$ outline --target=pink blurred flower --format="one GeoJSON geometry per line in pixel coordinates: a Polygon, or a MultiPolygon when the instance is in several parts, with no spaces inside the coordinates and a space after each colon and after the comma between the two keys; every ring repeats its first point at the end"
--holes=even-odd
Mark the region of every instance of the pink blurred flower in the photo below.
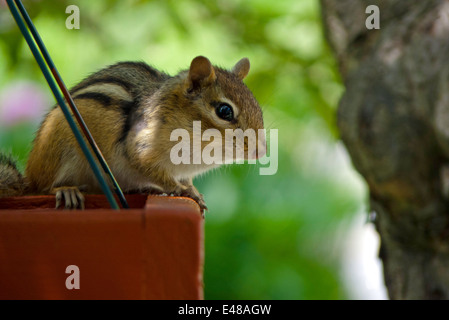
{"type": "Polygon", "coordinates": [[[50,105],[49,97],[47,92],[33,82],[15,82],[3,88],[0,92],[0,126],[12,126],[18,123],[25,122],[39,123],[50,105]]]}

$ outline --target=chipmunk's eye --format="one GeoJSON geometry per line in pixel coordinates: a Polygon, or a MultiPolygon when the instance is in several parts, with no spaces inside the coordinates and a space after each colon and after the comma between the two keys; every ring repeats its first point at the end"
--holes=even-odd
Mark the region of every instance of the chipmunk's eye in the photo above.
{"type": "Polygon", "coordinates": [[[234,118],[234,114],[233,109],[229,104],[225,103],[220,103],[216,109],[216,113],[218,117],[227,121],[232,121],[234,118]]]}

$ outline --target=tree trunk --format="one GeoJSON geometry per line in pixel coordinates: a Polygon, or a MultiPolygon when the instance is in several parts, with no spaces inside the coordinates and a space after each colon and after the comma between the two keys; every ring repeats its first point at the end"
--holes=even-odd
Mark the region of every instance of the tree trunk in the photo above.
{"type": "Polygon", "coordinates": [[[369,185],[371,210],[375,212],[375,225],[381,237],[380,257],[383,261],[385,281],[391,299],[449,299],[449,168],[448,164],[449,150],[449,2],[442,0],[321,0],[324,27],[327,39],[337,59],[346,90],[340,102],[338,112],[338,126],[354,165],[369,185]],[[371,13],[364,13],[368,5],[377,5],[380,10],[380,29],[368,30],[364,23],[371,13]]]}

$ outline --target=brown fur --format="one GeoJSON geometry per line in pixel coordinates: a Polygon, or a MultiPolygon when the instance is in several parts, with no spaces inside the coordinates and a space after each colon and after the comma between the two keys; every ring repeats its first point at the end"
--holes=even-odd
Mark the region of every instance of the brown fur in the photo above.
{"type": "Polygon", "coordinates": [[[18,196],[23,194],[26,186],[25,184],[25,180],[16,167],[14,161],[10,157],[0,154],[0,197],[18,196]]]}
{"type": "MultiPolygon", "coordinates": [[[[197,57],[192,62],[190,69],[171,77],[142,63],[120,63],[101,70],[87,78],[70,91],[79,110],[124,192],[144,190],[155,188],[167,193],[192,196],[205,209],[204,200],[192,184],[193,175],[203,172],[211,168],[204,165],[193,165],[177,178],[173,172],[179,173],[179,168],[174,168],[170,161],[170,150],[177,142],[170,142],[170,134],[174,129],[181,128],[188,130],[192,138],[192,121],[202,121],[202,131],[211,128],[219,129],[224,138],[225,129],[263,129],[262,112],[255,98],[242,81],[249,71],[249,62],[246,58],[239,61],[231,71],[212,66],[207,58],[197,57]],[[235,105],[237,116],[235,120],[228,122],[217,117],[211,102],[224,100],[231,101],[235,105]]],[[[55,107],[48,113],[36,136],[26,169],[26,176],[30,183],[30,192],[43,194],[54,193],[65,187],[83,187],[87,193],[96,193],[101,191],[60,109],[55,107]]]]}

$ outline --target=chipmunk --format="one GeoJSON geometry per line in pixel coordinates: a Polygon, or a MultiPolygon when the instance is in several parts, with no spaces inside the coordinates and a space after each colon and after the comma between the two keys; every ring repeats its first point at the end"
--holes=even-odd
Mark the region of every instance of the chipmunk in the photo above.
{"type": "MultiPolygon", "coordinates": [[[[248,58],[243,58],[229,71],[212,65],[206,57],[198,56],[191,61],[190,68],[173,77],[142,62],[120,62],[105,68],[91,75],[70,90],[72,97],[122,189],[126,193],[155,191],[177,196],[187,196],[197,201],[202,211],[207,209],[203,197],[194,186],[192,182],[193,177],[217,166],[204,164],[173,164],[170,158],[170,150],[177,142],[170,139],[171,131],[180,128],[187,129],[192,140],[192,122],[201,120],[201,132],[213,128],[224,134],[226,129],[263,129],[262,110],[252,93],[242,81],[249,73],[250,65],[248,58]]],[[[3,159],[4,169],[0,169],[0,186],[9,186],[10,192],[2,192],[0,196],[11,194],[56,194],[56,208],[60,207],[63,200],[67,209],[84,208],[84,193],[101,193],[100,188],[59,107],[54,107],[46,116],[37,132],[23,178],[10,160],[3,159]]],[[[263,156],[266,151],[265,137],[258,137],[257,154],[244,156],[255,159],[263,156]]]]}

